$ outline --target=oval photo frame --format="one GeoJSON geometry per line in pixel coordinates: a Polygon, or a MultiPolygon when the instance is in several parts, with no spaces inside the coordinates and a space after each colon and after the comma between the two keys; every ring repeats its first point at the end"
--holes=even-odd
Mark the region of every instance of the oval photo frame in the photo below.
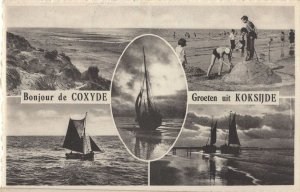
{"type": "Polygon", "coordinates": [[[130,154],[134,157],[142,161],[155,161],[165,156],[175,144],[182,130],[187,112],[187,95],[188,87],[184,70],[177,55],[171,45],[164,38],[151,34],[144,34],[133,39],[126,47],[120,57],[116,66],[111,84],[111,110],[115,125],[118,131],[119,137],[130,154]]]}

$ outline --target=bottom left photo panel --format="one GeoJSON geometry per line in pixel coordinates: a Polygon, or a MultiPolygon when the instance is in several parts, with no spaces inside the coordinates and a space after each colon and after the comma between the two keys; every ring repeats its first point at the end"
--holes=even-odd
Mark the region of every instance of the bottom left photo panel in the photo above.
{"type": "Polygon", "coordinates": [[[118,133],[114,125],[110,110],[110,105],[72,104],[21,104],[21,97],[8,97],[6,104],[5,130],[6,138],[6,185],[10,186],[23,185],[28,185],[32,186],[39,185],[141,185],[148,185],[148,163],[137,160],[130,155],[119,138],[118,133]]]}

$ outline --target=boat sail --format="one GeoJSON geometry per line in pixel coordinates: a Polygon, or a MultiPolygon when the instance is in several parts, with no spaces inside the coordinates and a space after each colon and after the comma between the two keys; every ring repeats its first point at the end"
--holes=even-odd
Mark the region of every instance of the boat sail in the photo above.
{"type": "Polygon", "coordinates": [[[83,119],[76,120],[71,118],[70,117],[66,136],[63,144],[63,148],[65,148],[71,150],[71,153],[66,153],[66,159],[74,159],[93,160],[94,158],[94,151],[97,151],[102,152],[102,150],[100,149],[92,138],[92,137],[86,135],[86,124],[87,112],[85,116],[83,119]],[[78,153],[73,153],[73,151],[80,152],[78,153]]]}
{"type": "Polygon", "coordinates": [[[136,99],[135,105],[136,115],[136,120],[138,123],[140,128],[144,130],[151,131],[156,129],[161,125],[162,121],[162,117],[160,113],[156,107],[151,94],[151,84],[149,76],[149,73],[147,69],[146,58],[144,47],[143,48],[143,58],[144,72],[144,76],[141,88],[139,93],[136,99]]]}
{"type": "Polygon", "coordinates": [[[205,146],[203,146],[203,149],[204,153],[215,153],[216,151],[216,146],[214,144],[216,143],[216,139],[217,135],[216,136],[217,124],[217,120],[214,124],[212,118],[211,129],[210,135],[205,146]]]}
{"type": "Polygon", "coordinates": [[[221,151],[221,153],[230,154],[239,154],[240,152],[240,142],[238,137],[236,125],[236,121],[235,119],[236,115],[235,113],[233,114],[230,113],[229,120],[229,134],[227,138],[225,140],[225,144],[220,147],[221,151]]]}

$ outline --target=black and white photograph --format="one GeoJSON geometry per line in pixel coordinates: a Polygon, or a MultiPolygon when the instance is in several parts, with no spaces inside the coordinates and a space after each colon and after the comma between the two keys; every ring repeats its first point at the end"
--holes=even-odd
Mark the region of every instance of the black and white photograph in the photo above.
{"type": "Polygon", "coordinates": [[[86,185],[148,185],[148,164],[137,160],[129,154],[120,140],[114,127],[109,105],[102,105],[98,106],[88,105],[53,104],[49,105],[31,104],[20,104],[20,98],[12,97],[7,100],[7,121],[6,128],[7,132],[6,161],[6,185],[11,186],[18,186],[49,185],[53,186],[86,185]]]}
{"type": "Polygon", "coordinates": [[[294,185],[294,123],[295,117],[294,112],[295,100],[288,98],[286,99],[281,99],[279,105],[270,106],[254,105],[189,105],[189,109],[183,130],[173,149],[163,158],[150,164],[150,185],[199,185],[203,186],[220,185],[224,186],[235,185],[294,185]]]}
{"type": "Polygon", "coordinates": [[[18,95],[22,89],[39,90],[67,90],[71,89],[88,90],[109,90],[110,81],[117,62],[125,47],[137,36],[147,33],[159,35],[168,41],[177,52],[186,72],[189,90],[214,91],[280,91],[280,95],[290,96],[295,94],[295,60],[294,51],[295,45],[294,6],[186,6],[184,10],[179,6],[165,6],[143,7],[130,6],[86,7],[66,6],[48,7],[13,6],[8,8],[7,21],[7,95],[18,95]],[[61,19],[68,15],[69,19],[61,19]],[[93,15],[87,14],[93,11],[93,15]],[[157,16],[151,18],[151,14],[157,16]],[[49,18],[54,22],[48,22],[49,18]],[[46,13],[47,17],[42,16],[46,13]]]}
{"type": "Polygon", "coordinates": [[[185,117],[187,104],[187,88],[183,69],[176,54],[170,46],[160,37],[153,35],[144,35],[135,39],[125,50],[120,59],[116,69],[112,84],[112,111],[115,123],[121,138],[132,154],[141,159],[146,160],[151,160],[161,158],[170,149],[180,132],[185,117]]]}
{"type": "Polygon", "coordinates": [[[237,0],[229,2],[217,0],[203,1],[194,0],[165,2],[157,0],[148,1],[58,0],[30,0],[25,2],[10,0],[3,3],[2,58],[2,120],[2,137],[0,147],[1,186],[6,190],[22,189],[69,190],[91,190],[154,191],[158,190],[197,191],[277,191],[297,191],[299,187],[299,161],[297,153],[299,149],[298,117],[299,77],[299,54],[297,50],[300,2],[292,0],[259,0],[237,0]],[[254,99],[255,94],[272,96],[272,100],[254,99]],[[248,97],[237,101],[233,97],[240,94],[248,97]]]}

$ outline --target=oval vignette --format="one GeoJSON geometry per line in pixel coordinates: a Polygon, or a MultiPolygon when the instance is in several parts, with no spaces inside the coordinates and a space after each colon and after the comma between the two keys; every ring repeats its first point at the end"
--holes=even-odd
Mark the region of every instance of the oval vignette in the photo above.
{"type": "Polygon", "coordinates": [[[180,133],[185,119],[187,108],[187,84],[185,74],[179,60],[171,46],[162,38],[158,36],[150,34],[146,34],[135,38],[125,49],[120,57],[114,73],[111,90],[112,104],[111,104],[114,121],[118,131],[120,138],[132,155],[141,160],[156,160],[161,158],[171,149],[180,133]]]}

